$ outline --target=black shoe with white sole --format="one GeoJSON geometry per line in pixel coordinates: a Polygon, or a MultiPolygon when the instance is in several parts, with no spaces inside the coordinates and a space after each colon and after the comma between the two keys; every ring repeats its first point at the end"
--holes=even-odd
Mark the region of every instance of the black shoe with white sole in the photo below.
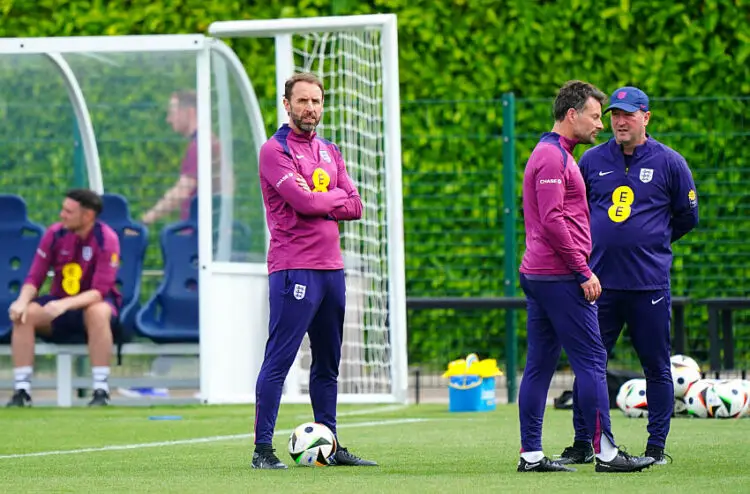
{"type": "Polygon", "coordinates": [[[539,462],[529,462],[522,458],[519,459],[517,470],[519,472],[576,472],[575,468],[568,467],[556,461],[551,460],[544,456],[539,462]]]}

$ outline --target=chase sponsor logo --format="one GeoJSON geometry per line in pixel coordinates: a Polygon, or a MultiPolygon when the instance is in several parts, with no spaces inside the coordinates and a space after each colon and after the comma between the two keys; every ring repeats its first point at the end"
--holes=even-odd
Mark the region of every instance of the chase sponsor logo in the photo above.
{"type": "Polygon", "coordinates": [[[290,172],[281,177],[276,183],[276,188],[278,189],[283,182],[292,177],[293,177],[293,173],[291,172],[290,172]]]}
{"type": "Polygon", "coordinates": [[[618,223],[623,222],[628,219],[632,212],[632,208],[631,207],[634,201],[634,191],[628,186],[620,186],[615,189],[612,194],[612,199],[613,203],[608,210],[608,217],[614,222],[618,223]]]}
{"type": "Polygon", "coordinates": [[[697,195],[695,191],[696,190],[691,189],[688,193],[688,197],[689,203],[690,208],[694,208],[697,207],[697,195]]]}
{"type": "Polygon", "coordinates": [[[539,184],[543,185],[546,184],[562,184],[562,179],[556,178],[558,179],[541,179],[539,180],[539,184]]]}

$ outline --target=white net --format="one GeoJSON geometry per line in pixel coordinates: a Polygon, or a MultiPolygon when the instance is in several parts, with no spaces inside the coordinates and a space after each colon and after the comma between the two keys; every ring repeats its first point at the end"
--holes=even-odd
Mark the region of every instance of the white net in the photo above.
{"type": "MultiPolygon", "coordinates": [[[[386,178],[382,58],[381,53],[381,33],[378,29],[305,34],[293,37],[295,71],[312,72],[322,79],[325,87],[325,111],[317,134],[333,142],[340,148],[350,176],[355,183],[362,198],[363,216],[361,220],[342,222],[341,231],[347,283],[347,302],[339,383],[341,394],[388,394],[392,393],[390,336],[388,313],[388,292],[386,178]]],[[[302,392],[306,392],[310,363],[309,343],[306,337],[300,355],[302,392]]]]}

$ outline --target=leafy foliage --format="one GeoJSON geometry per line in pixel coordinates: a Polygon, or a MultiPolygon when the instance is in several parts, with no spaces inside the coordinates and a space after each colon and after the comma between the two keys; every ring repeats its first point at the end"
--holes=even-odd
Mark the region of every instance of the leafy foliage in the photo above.
{"type": "MultiPolygon", "coordinates": [[[[540,133],[551,127],[550,99],[562,83],[573,78],[589,80],[608,92],[627,83],[639,86],[655,98],[652,134],[684,154],[694,171],[700,198],[702,222],[697,231],[676,246],[674,292],[696,296],[747,295],[748,253],[743,247],[748,233],[748,126],[747,113],[750,90],[750,6],[746,0],[612,2],[597,10],[584,0],[543,1],[511,0],[365,0],[360,2],[337,0],[195,2],[187,0],[81,0],[24,2],[9,0],[0,7],[0,36],[61,36],[205,32],[211,21],[325,15],[394,12],[399,16],[407,289],[410,296],[493,296],[503,294],[503,179],[514,172],[519,195],[523,166],[540,133]],[[502,163],[503,126],[500,96],[508,91],[516,94],[516,164],[502,163]]],[[[144,197],[133,205],[138,213],[172,182],[183,144],[163,127],[163,100],[191,67],[182,67],[152,67],[157,82],[124,84],[126,74],[104,67],[96,78],[117,77],[113,87],[99,83],[100,91],[87,93],[104,140],[105,174],[116,178],[123,191],[144,197]],[[137,121],[139,138],[134,139],[126,124],[107,126],[96,112],[116,111],[125,122],[138,107],[151,109],[137,121]]],[[[0,73],[3,120],[1,189],[25,187],[24,193],[37,194],[39,221],[48,222],[57,206],[49,191],[75,180],[70,169],[75,150],[70,146],[75,133],[63,86],[53,77],[15,86],[28,68],[8,63],[5,55],[0,73]],[[31,117],[24,111],[28,103],[42,109],[31,117]]],[[[468,317],[460,313],[410,312],[409,358],[414,362],[443,361],[476,350],[502,358],[505,330],[499,317],[490,313],[468,317]],[[461,343],[464,335],[472,335],[472,343],[461,343]]],[[[275,99],[272,42],[267,40],[227,40],[244,63],[259,96],[271,110],[275,99]]],[[[691,339],[697,349],[705,348],[705,310],[694,307],[687,313],[691,339]]],[[[245,192],[258,187],[250,172],[237,183],[245,192]]],[[[274,117],[272,111],[265,114],[271,131],[274,117]]],[[[149,263],[158,263],[158,253],[152,252],[149,263]]]]}

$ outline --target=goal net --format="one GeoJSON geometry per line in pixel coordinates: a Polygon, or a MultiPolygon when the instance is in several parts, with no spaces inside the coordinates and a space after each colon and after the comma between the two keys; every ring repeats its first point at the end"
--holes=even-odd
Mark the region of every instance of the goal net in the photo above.
{"type": "MultiPolygon", "coordinates": [[[[295,72],[313,72],[324,82],[325,104],[323,117],[317,130],[318,135],[335,143],[341,151],[349,173],[362,198],[363,215],[360,221],[341,222],[341,238],[347,286],[347,303],[339,381],[340,401],[404,401],[406,385],[406,343],[402,219],[397,57],[394,15],[263,21],[234,21],[214,23],[209,31],[217,37],[273,36],[276,40],[276,74],[278,94],[283,94],[283,81],[295,72]]],[[[286,383],[285,398],[289,401],[304,400],[307,394],[311,359],[309,342],[306,336],[286,383]]],[[[279,111],[279,124],[286,122],[287,116],[279,111]]]]}

